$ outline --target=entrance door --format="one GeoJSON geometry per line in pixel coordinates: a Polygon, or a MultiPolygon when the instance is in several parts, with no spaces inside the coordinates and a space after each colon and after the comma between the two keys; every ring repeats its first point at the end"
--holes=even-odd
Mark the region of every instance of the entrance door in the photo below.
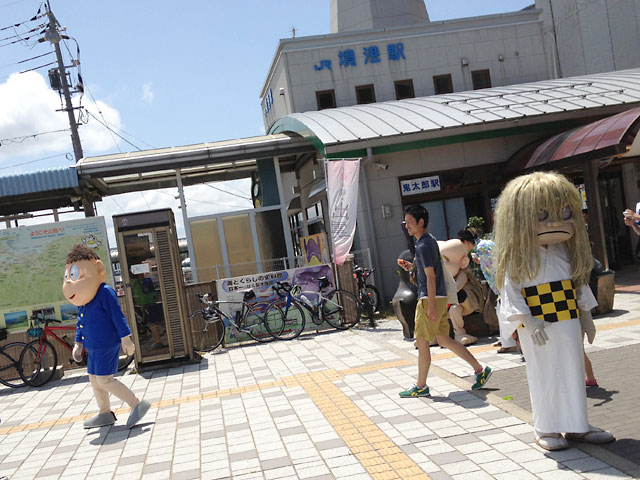
{"type": "Polygon", "coordinates": [[[427,210],[429,214],[429,219],[428,230],[437,240],[442,241],[455,238],[458,232],[467,226],[468,217],[473,216],[481,216],[482,201],[480,195],[471,195],[466,197],[461,197],[451,198],[424,203],[422,204],[427,210]]]}
{"type": "Polygon", "coordinates": [[[167,331],[164,302],[160,279],[156,243],[156,228],[148,230],[123,233],[124,252],[126,269],[123,273],[125,280],[127,299],[130,305],[129,311],[135,313],[136,331],[134,335],[137,351],[143,360],[158,360],[171,357],[167,331]]]}

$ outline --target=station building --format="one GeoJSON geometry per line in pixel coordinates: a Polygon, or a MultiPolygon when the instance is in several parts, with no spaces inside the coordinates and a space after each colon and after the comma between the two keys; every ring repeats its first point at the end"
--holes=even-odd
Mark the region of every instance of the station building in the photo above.
{"type": "Polygon", "coordinates": [[[440,241],[452,237],[473,216],[483,217],[489,231],[494,203],[506,181],[524,171],[539,168],[561,170],[584,191],[595,256],[612,269],[633,262],[632,253],[636,240],[622,224],[622,209],[635,204],[640,194],[636,181],[639,167],[633,142],[638,129],[640,94],[640,50],[634,47],[639,42],[640,1],[540,0],[518,12],[431,22],[423,0],[331,0],[331,34],[280,40],[261,92],[263,119],[267,133],[301,135],[315,147],[317,154],[300,157],[291,171],[282,172],[283,191],[294,242],[296,236],[330,230],[322,159],[361,158],[358,225],[353,249],[370,249],[385,296],[392,297],[397,281],[394,273],[397,255],[407,247],[400,225],[403,207],[413,203],[425,204],[431,214],[430,230],[440,241]]]}

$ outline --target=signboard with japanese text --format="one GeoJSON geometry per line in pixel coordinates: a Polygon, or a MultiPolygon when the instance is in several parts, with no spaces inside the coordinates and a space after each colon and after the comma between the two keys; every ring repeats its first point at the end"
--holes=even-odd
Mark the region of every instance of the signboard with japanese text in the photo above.
{"type": "Polygon", "coordinates": [[[331,160],[326,163],[327,193],[329,212],[332,248],[334,262],[338,265],[342,265],[351,248],[355,234],[357,211],[359,170],[360,160],[331,160]]]}
{"type": "Polygon", "coordinates": [[[30,316],[37,314],[66,321],[76,321],[77,307],[67,301],[62,292],[62,285],[66,256],[74,244],[82,243],[95,250],[105,265],[107,273],[107,282],[113,286],[113,282],[105,221],[103,217],[90,217],[82,219],[20,227],[0,230],[0,328],[6,327],[11,330],[23,330],[28,329],[30,316]]]}
{"type": "Polygon", "coordinates": [[[433,176],[424,177],[402,180],[400,182],[402,196],[430,193],[437,192],[441,190],[440,178],[438,174],[433,176]]]}
{"type": "MultiPolygon", "coordinates": [[[[292,269],[221,279],[216,281],[216,289],[219,300],[231,303],[221,303],[220,308],[236,322],[236,315],[242,308],[242,302],[245,290],[253,290],[256,296],[250,303],[260,309],[260,313],[264,313],[268,305],[278,298],[272,287],[277,281],[286,282],[300,287],[301,291],[311,301],[315,303],[319,302],[319,277],[326,276],[332,285],[335,286],[332,268],[328,265],[317,265],[292,269]]],[[[239,331],[230,325],[224,343],[227,345],[250,340],[248,334],[239,331]]],[[[306,328],[317,328],[310,319],[310,315],[307,311],[307,319],[306,328]]],[[[329,287],[325,293],[333,288],[329,287]]]]}
{"type": "Polygon", "coordinates": [[[363,65],[380,63],[386,57],[387,61],[392,62],[406,60],[404,49],[404,44],[400,42],[386,44],[381,48],[377,45],[367,45],[357,49],[349,48],[339,50],[335,59],[327,58],[321,60],[313,66],[315,71],[329,70],[333,70],[334,59],[340,68],[345,68],[356,67],[361,64],[363,65]]]}

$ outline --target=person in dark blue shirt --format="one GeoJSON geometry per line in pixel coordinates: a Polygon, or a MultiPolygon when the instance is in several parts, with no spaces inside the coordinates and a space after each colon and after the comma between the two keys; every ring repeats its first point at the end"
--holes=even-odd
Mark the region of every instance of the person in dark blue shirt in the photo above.
{"type": "Polygon", "coordinates": [[[488,366],[483,369],[481,365],[462,343],[449,337],[449,326],[447,310],[448,304],[447,290],[440,253],[436,239],[427,232],[429,217],[428,212],[422,205],[411,205],[405,209],[405,225],[409,234],[416,238],[416,254],[418,293],[418,302],[415,313],[415,328],[414,335],[418,349],[418,378],[416,383],[412,388],[399,393],[400,397],[406,398],[430,396],[429,389],[426,383],[431,361],[430,342],[435,338],[440,346],[447,348],[464,360],[474,369],[475,379],[472,389],[483,388],[493,371],[488,366]]]}
{"type": "Polygon", "coordinates": [[[134,354],[135,346],[131,338],[131,330],[118,302],[117,295],[113,288],[105,283],[106,277],[106,268],[94,250],[82,244],[75,244],[67,255],[62,290],[66,299],[78,307],[78,318],[75,343],[72,354],[75,361],[81,361],[83,347],[88,351],[88,374],[100,412],[84,422],[84,428],[91,428],[115,424],[116,418],[110,407],[109,393],[128,404],[132,409],[126,424],[130,429],[145,415],[151,404],[147,401],[138,399],[128,387],[113,377],[116,372],[121,346],[128,355],[134,354]]]}

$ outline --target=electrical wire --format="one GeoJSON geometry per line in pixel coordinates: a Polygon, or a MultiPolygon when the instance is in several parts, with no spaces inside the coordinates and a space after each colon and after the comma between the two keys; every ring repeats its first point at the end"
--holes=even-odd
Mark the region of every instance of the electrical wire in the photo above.
{"type": "Polygon", "coordinates": [[[19,72],[19,74],[27,73],[28,72],[38,70],[38,69],[53,65],[57,63],[58,62],[55,61],[45,64],[25,70],[19,72]]]}
{"type": "Polygon", "coordinates": [[[8,169],[22,166],[54,158],[64,155],[68,155],[68,153],[60,153],[62,154],[58,154],[38,159],[20,163],[8,166],[2,167],[0,167],[0,170],[4,170],[8,169]]]}
{"type": "Polygon", "coordinates": [[[15,144],[21,143],[27,139],[31,138],[35,138],[39,136],[48,134],[64,132],[70,130],[70,128],[65,128],[67,129],[62,129],[51,131],[44,132],[33,134],[4,139],[0,139],[0,146],[3,143],[17,143],[15,144]]]}
{"type": "Polygon", "coordinates": [[[102,125],[124,141],[129,144],[135,148],[139,151],[143,150],[122,136],[117,132],[109,127],[108,125],[104,123],[97,117],[93,114],[91,112],[87,111],[88,115],[95,119],[97,121],[102,125]]]}
{"type": "Polygon", "coordinates": [[[89,95],[102,119],[104,123],[102,124],[107,127],[112,139],[113,140],[115,145],[119,152],[122,152],[118,143],[115,138],[113,131],[108,127],[108,123],[105,118],[93,95],[87,86],[85,88],[89,94],[89,95]]]}
{"type": "Polygon", "coordinates": [[[216,187],[207,183],[205,183],[205,185],[211,188],[221,192],[224,193],[240,198],[251,201],[251,198],[246,196],[239,195],[232,192],[229,192],[218,187],[216,187]]]}
{"type": "Polygon", "coordinates": [[[20,64],[25,63],[32,60],[43,57],[44,56],[53,54],[54,52],[51,51],[46,53],[39,55],[26,59],[13,63],[0,66],[0,69],[8,68],[8,67],[20,64]]]}
{"type": "MultiPolygon", "coordinates": [[[[201,200],[188,197],[185,196],[185,200],[193,201],[199,203],[203,203],[212,205],[229,207],[240,208],[245,208],[241,205],[233,205],[218,203],[201,200]]],[[[174,195],[170,193],[159,190],[156,191],[158,192],[167,195],[168,195],[175,199],[175,195],[174,195]]]]}
{"type": "Polygon", "coordinates": [[[44,24],[42,24],[24,32],[17,32],[12,35],[8,37],[2,38],[0,38],[0,42],[12,39],[13,38],[22,38],[22,35],[34,32],[44,27],[44,24]]]}

